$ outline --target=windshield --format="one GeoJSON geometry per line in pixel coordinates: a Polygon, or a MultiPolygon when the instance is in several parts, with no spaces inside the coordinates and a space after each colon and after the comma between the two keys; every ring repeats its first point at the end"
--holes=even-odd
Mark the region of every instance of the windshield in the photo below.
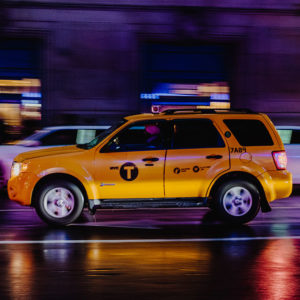
{"type": "Polygon", "coordinates": [[[91,141],[87,143],[83,144],[78,144],[76,145],[78,148],[87,149],[87,150],[92,148],[96,146],[98,144],[110,134],[126,122],[128,121],[124,119],[118,121],[114,124],[109,128],[101,133],[91,141]]]}
{"type": "Polygon", "coordinates": [[[34,141],[38,141],[50,131],[48,130],[37,130],[36,132],[22,140],[18,142],[17,141],[17,145],[28,146],[32,145],[34,141]]]}

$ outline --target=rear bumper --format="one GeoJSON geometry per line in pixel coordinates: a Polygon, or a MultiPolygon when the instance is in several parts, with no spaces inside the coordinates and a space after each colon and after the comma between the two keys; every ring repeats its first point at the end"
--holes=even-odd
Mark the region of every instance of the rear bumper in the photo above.
{"type": "Polygon", "coordinates": [[[259,176],[258,175],[258,179],[262,185],[265,192],[265,195],[268,202],[274,201],[274,200],[288,197],[291,195],[292,191],[292,175],[289,171],[285,170],[280,170],[276,171],[269,171],[264,173],[259,176]]]}

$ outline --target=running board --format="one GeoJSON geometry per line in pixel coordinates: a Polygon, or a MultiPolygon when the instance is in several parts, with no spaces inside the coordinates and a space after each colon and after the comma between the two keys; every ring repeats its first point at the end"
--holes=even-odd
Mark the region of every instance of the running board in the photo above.
{"type": "Polygon", "coordinates": [[[172,198],[150,199],[102,199],[88,200],[88,207],[91,213],[95,213],[96,209],[100,208],[103,209],[115,209],[120,208],[125,209],[148,208],[160,208],[193,207],[198,207],[207,206],[207,197],[201,198],[172,198]]]}

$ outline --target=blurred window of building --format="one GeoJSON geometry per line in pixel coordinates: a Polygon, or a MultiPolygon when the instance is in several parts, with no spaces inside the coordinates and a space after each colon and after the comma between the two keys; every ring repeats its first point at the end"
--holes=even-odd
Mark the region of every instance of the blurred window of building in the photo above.
{"type": "Polygon", "coordinates": [[[144,110],[149,110],[149,106],[157,105],[168,106],[197,106],[197,108],[230,108],[230,81],[232,69],[231,58],[231,46],[220,44],[196,44],[178,43],[174,44],[150,43],[142,46],[142,80],[140,98],[142,102],[144,110]]]}
{"type": "Polygon", "coordinates": [[[11,131],[18,130],[15,128],[21,128],[22,124],[27,120],[41,120],[41,114],[42,97],[41,90],[41,48],[40,41],[36,39],[14,38],[0,38],[0,116],[11,129],[11,131]]]}

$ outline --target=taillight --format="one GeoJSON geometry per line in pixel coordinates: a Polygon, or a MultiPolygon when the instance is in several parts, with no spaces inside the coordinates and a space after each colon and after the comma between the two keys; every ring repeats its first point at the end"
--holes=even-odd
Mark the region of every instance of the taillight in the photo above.
{"type": "Polygon", "coordinates": [[[273,152],[272,153],[273,157],[276,167],[278,170],[282,170],[286,169],[287,165],[287,159],[286,152],[284,151],[275,151],[273,152]]]}

